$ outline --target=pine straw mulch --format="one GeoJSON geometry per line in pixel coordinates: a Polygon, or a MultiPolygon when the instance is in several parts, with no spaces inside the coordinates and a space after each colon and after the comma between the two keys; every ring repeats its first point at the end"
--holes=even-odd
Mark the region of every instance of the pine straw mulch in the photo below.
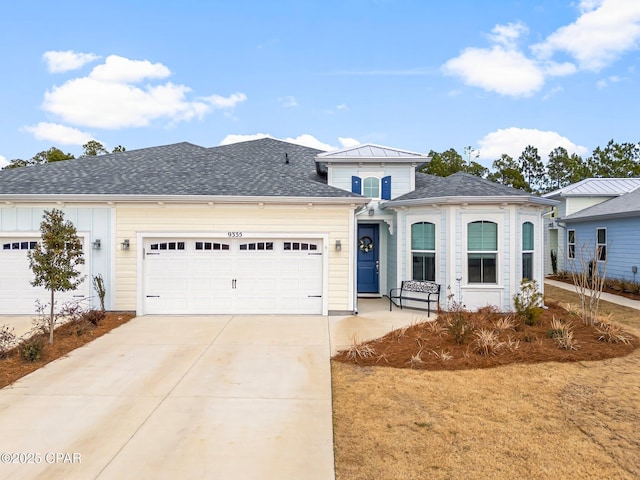
{"type": "Polygon", "coordinates": [[[472,328],[463,343],[457,343],[443,314],[435,321],[418,323],[389,333],[383,337],[353,345],[348,349],[339,352],[332,358],[339,362],[355,364],[362,366],[381,366],[427,370],[461,370],[493,367],[515,363],[570,362],[589,360],[598,360],[626,356],[640,346],[640,338],[626,331],[621,332],[627,342],[611,343],[599,340],[601,334],[596,326],[585,325],[577,314],[571,313],[557,303],[549,302],[535,326],[528,325],[514,316],[509,316],[515,324],[512,328],[500,329],[495,324],[505,315],[488,308],[475,312],[463,312],[466,321],[472,328]],[[573,348],[560,348],[557,338],[552,338],[551,323],[554,316],[571,326],[575,343],[573,348]],[[482,329],[496,333],[495,339],[489,342],[488,352],[480,353],[478,336],[482,329]]]}
{"type": "Polygon", "coordinates": [[[6,358],[0,358],[0,388],[7,386],[34,371],[109,332],[135,317],[134,312],[107,312],[105,318],[96,326],[89,324],[84,324],[79,328],[78,324],[68,323],[55,328],[53,345],[48,344],[48,335],[44,335],[44,344],[40,358],[33,362],[28,362],[22,359],[18,347],[7,353],[6,358]]]}

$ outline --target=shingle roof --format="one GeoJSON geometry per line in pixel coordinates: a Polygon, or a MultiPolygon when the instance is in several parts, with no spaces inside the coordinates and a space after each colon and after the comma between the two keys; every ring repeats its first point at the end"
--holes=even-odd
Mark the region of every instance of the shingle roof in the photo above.
{"type": "Polygon", "coordinates": [[[415,190],[393,200],[395,201],[436,198],[445,197],[485,197],[508,196],[520,196],[527,197],[532,195],[530,193],[507,186],[503,185],[466,173],[459,172],[446,177],[441,177],[424,174],[416,173],[416,188],[415,190]]]}
{"type": "Polygon", "coordinates": [[[640,178],[588,178],[549,193],[542,196],[549,198],[568,196],[618,196],[629,192],[640,187],[640,178]]]}
{"type": "Polygon", "coordinates": [[[92,157],[86,157],[54,163],[0,171],[0,195],[31,195],[35,194],[56,195],[155,195],[242,196],[331,197],[360,197],[354,194],[330,186],[315,172],[315,156],[321,151],[268,138],[212,148],[206,148],[187,143],[148,148],[92,157]]]}
{"type": "Polygon", "coordinates": [[[630,192],[590,207],[586,208],[561,219],[561,221],[565,221],[569,223],[573,221],[582,221],[595,220],[603,218],[615,218],[640,216],[640,187],[630,192]]]}

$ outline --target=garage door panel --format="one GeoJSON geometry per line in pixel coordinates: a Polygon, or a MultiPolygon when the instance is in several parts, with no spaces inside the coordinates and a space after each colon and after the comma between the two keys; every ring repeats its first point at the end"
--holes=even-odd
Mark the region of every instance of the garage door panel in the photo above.
{"type": "MultiPolygon", "coordinates": [[[[30,284],[34,277],[29,265],[27,254],[29,250],[35,247],[36,241],[33,237],[22,237],[0,239],[0,314],[36,314],[36,302],[39,301],[43,305],[48,304],[50,300],[50,292],[43,287],[35,287],[30,284]]],[[[55,299],[56,308],[60,308],[65,303],[76,301],[88,300],[91,294],[91,279],[84,273],[90,271],[89,264],[90,259],[85,253],[85,264],[79,265],[78,269],[85,278],[75,290],[66,292],[55,292],[55,299]]]]}
{"type": "Polygon", "coordinates": [[[313,313],[318,314],[322,312],[322,257],[319,252],[321,241],[306,242],[271,239],[236,239],[227,241],[200,239],[176,239],[145,240],[145,248],[150,248],[152,244],[165,245],[182,243],[183,249],[179,251],[160,251],[146,257],[144,264],[143,294],[146,313],[313,313]],[[314,255],[308,255],[313,248],[314,255]]]}

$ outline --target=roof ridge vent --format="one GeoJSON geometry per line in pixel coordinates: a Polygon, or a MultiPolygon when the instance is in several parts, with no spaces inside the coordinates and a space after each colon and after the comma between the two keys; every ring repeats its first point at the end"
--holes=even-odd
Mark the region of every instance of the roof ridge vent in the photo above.
{"type": "Polygon", "coordinates": [[[285,164],[289,164],[289,159],[288,154],[289,153],[285,152],[285,164]]]}

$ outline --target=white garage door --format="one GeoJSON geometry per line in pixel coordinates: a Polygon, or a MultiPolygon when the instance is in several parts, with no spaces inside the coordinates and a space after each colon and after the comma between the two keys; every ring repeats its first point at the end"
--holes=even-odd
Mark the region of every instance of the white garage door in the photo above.
{"type": "MultiPolygon", "coordinates": [[[[36,238],[14,237],[16,238],[0,238],[0,314],[32,314],[36,312],[36,300],[44,304],[48,304],[50,300],[50,293],[42,287],[33,287],[30,282],[35,278],[29,266],[27,252],[36,246],[36,238]]],[[[86,299],[90,296],[90,280],[85,279],[77,290],[66,292],[55,292],[56,309],[67,302],[86,299]]],[[[88,259],[85,257],[85,264],[79,267],[83,276],[88,270],[88,259]]]]}
{"type": "Polygon", "coordinates": [[[199,239],[178,238],[174,239],[145,239],[143,266],[144,272],[143,297],[146,314],[199,314],[231,313],[240,314],[322,314],[322,240],[276,239],[199,239]]]}

